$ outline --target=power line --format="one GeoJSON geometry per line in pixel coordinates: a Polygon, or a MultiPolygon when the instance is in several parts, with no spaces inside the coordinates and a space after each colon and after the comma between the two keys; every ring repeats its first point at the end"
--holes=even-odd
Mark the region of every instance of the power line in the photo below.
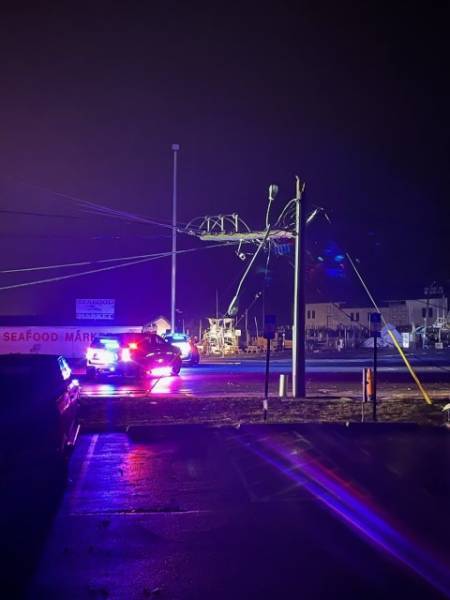
{"type": "Polygon", "coordinates": [[[43,279],[24,283],[16,284],[5,286],[0,287],[0,291],[25,287],[64,280],[78,277],[101,272],[129,266],[153,260],[156,258],[147,258],[136,261],[129,262],[118,265],[109,266],[98,269],[94,269],[73,274],[66,275],[43,279]]]}
{"type": "Polygon", "coordinates": [[[83,217],[72,215],[68,215],[52,213],[44,213],[32,211],[25,211],[9,209],[1,209],[0,212],[2,214],[10,214],[26,216],[34,216],[48,218],[58,218],[65,219],[82,220],[86,220],[88,217],[83,217]]]}
{"type": "Polygon", "coordinates": [[[144,258],[148,258],[164,256],[168,253],[157,253],[124,257],[86,261],[48,265],[35,267],[29,267],[4,270],[0,271],[0,274],[5,274],[21,272],[26,272],[44,270],[48,270],[64,268],[68,268],[98,264],[120,261],[126,261],[144,258]]]}
{"type": "Polygon", "coordinates": [[[226,314],[230,314],[234,307],[237,301],[242,286],[252,266],[261,250],[265,244],[267,240],[271,230],[270,224],[266,231],[265,235],[253,256],[244,272],[243,276],[242,276],[237,288],[235,294],[228,307],[226,314]]]}
{"type": "MultiPolygon", "coordinates": [[[[395,346],[403,360],[406,366],[427,403],[431,405],[432,401],[428,393],[423,386],[417,376],[403,351],[393,333],[388,327],[388,325],[384,316],[381,312],[369,289],[351,257],[349,253],[345,253],[357,277],[375,309],[381,316],[381,318],[395,346]]],[[[375,338],[373,343],[377,344],[377,339],[375,338]]]]}
{"type": "Polygon", "coordinates": [[[127,241],[139,239],[142,240],[153,240],[170,239],[171,236],[167,234],[143,234],[131,233],[126,235],[111,233],[84,234],[82,233],[73,233],[63,234],[57,233],[3,232],[1,234],[1,238],[40,239],[71,240],[79,240],[96,242],[99,241],[111,241],[122,240],[127,241]]]}
{"type": "MultiPolygon", "coordinates": [[[[123,263],[123,264],[109,266],[76,273],[27,282],[9,285],[0,287],[0,291],[26,287],[47,283],[60,281],[79,277],[91,274],[122,268],[171,256],[171,251],[157,255],[150,255],[146,258],[138,260],[123,263]]],[[[229,245],[233,243],[228,242],[221,244],[215,244],[198,248],[187,249],[178,251],[177,254],[184,254],[229,245]]]]}
{"type": "MultiPolygon", "coordinates": [[[[164,223],[160,221],[124,211],[121,211],[68,194],[57,191],[21,180],[17,180],[20,184],[33,189],[60,197],[73,202],[85,212],[98,214],[99,213],[109,217],[136,223],[150,224],[156,226],[172,229],[172,225],[164,223]]],[[[67,218],[63,215],[58,215],[48,214],[17,211],[17,214],[27,214],[35,216],[45,216],[60,217],[67,218]]],[[[186,223],[178,223],[176,227],[186,225],[186,223]]],[[[83,217],[69,217],[79,219],[83,217]]]]}
{"type": "Polygon", "coordinates": [[[80,200],[79,203],[83,211],[92,214],[97,214],[129,222],[143,223],[161,227],[171,230],[174,229],[172,225],[167,224],[145,217],[124,211],[121,211],[88,201],[80,200]]]}

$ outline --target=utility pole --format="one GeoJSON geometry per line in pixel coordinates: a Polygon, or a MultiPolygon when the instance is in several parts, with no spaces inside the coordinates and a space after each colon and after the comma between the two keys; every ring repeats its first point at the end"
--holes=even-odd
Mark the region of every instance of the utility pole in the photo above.
{"type": "Polygon", "coordinates": [[[218,290],[216,287],[216,319],[220,318],[219,317],[219,297],[218,290]]]}
{"type": "Polygon", "coordinates": [[[373,360],[373,386],[372,409],[372,415],[373,421],[377,421],[377,370],[378,360],[377,356],[378,340],[377,336],[378,332],[374,332],[374,336],[373,341],[374,341],[373,360]]]}
{"type": "Polygon", "coordinates": [[[179,144],[172,144],[173,158],[173,184],[172,193],[173,191],[172,200],[172,254],[171,277],[171,326],[172,334],[176,329],[176,246],[176,232],[177,220],[177,154],[180,148],[179,144]]]}
{"type": "Polygon", "coordinates": [[[293,398],[305,398],[305,343],[304,339],[305,331],[305,270],[304,266],[305,234],[306,214],[303,196],[305,186],[296,176],[295,217],[295,229],[294,292],[293,325],[292,368],[292,394],[293,398]]]}
{"type": "Polygon", "coordinates": [[[380,336],[381,324],[382,316],[380,312],[371,312],[370,315],[370,332],[373,337],[373,371],[372,394],[372,413],[373,421],[377,421],[377,370],[378,358],[377,354],[378,344],[378,339],[380,336]]]}
{"type": "MultiPolygon", "coordinates": [[[[270,208],[278,189],[274,184],[269,187],[269,203],[266,214],[266,230],[252,231],[244,221],[237,214],[209,216],[192,220],[186,227],[187,232],[198,236],[200,240],[221,242],[232,241],[242,243],[258,242],[258,247],[248,265],[240,281],[236,292],[229,306],[227,314],[231,314],[232,310],[236,308],[237,300],[242,286],[249,271],[253,265],[259,253],[268,240],[295,240],[295,267],[294,279],[292,376],[293,380],[292,393],[293,398],[305,398],[305,252],[305,229],[323,209],[317,207],[306,219],[306,207],[303,198],[305,184],[296,176],[296,196],[288,202],[273,225],[269,222],[270,208]],[[292,217],[295,212],[295,222],[289,221],[292,217]]],[[[258,337],[258,324],[255,316],[255,323],[258,337]]]]}
{"type": "Polygon", "coordinates": [[[427,334],[428,321],[429,301],[429,288],[425,288],[426,302],[425,314],[424,321],[423,343],[423,345],[424,349],[428,347],[427,334]]]}
{"type": "Polygon", "coordinates": [[[247,348],[249,344],[249,339],[248,320],[248,308],[246,308],[245,311],[245,342],[247,348]]]}

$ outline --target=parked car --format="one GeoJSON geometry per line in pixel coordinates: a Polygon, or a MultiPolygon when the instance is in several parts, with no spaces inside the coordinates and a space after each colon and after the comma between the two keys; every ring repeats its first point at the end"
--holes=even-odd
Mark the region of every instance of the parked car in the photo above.
{"type": "Polygon", "coordinates": [[[79,431],[78,414],[79,386],[65,360],[62,356],[26,354],[0,355],[0,479],[1,483],[0,506],[0,559],[2,567],[2,588],[4,598],[26,597],[25,588],[31,565],[37,563],[48,528],[61,500],[66,481],[69,450],[74,447],[79,431]]]}
{"type": "Polygon", "coordinates": [[[180,372],[181,366],[180,350],[154,333],[138,334],[122,333],[120,334],[105,334],[94,338],[86,353],[86,372],[89,379],[94,379],[100,375],[130,376],[135,378],[170,375],[176,375],[180,372]]]}
{"type": "Polygon", "coordinates": [[[199,350],[194,339],[185,334],[178,333],[164,334],[164,339],[172,345],[180,349],[182,362],[194,366],[199,364],[200,358],[199,350]]]}
{"type": "Polygon", "coordinates": [[[79,431],[78,415],[80,391],[78,381],[72,377],[71,369],[63,356],[53,355],[23,354],[0,355],[0,479],[3,475],[12,474],[18,469],[23,469],[27,473],[31,470],[38,470],[53,466],[58,466],[65,462],[68,452],[75,444],[79,431]]]}

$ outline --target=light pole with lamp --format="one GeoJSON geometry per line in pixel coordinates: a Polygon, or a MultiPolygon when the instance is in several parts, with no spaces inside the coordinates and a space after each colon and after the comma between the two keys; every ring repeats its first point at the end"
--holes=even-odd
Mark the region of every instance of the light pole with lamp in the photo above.
{"type": "Polygon", "coordinates": [[[172,211],[172,252],[171,275],[171,328],[173,334],[176,329],[176,246],[176,232],[177,206],[177,154],[180,149],[180,144],[172,144],[173,158],[173,166],[172,211]]]}

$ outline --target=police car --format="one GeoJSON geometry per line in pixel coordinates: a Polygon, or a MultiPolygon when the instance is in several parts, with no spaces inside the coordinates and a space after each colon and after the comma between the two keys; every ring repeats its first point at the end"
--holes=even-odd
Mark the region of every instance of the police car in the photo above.
{"type": "Polygon", "coordinates": [[[173,346],[179,348],[181,355],[181,360],[191,366],[199,365],[200,355],[194,340],[186,334],[178,333],[164,334],[164,339],[173,346]]]}
{"type": "Polygon", "coordinates": [[[124,333],[120,334],[104,334],[94,338],[86,353],[86,373],[88,378],[93,379],[100,375],[107,375],[128,376],[136,378],[156,376],[176,375],[180,372],[181,366],[180,350],[154,333],[140,334],[124,333]]]}

